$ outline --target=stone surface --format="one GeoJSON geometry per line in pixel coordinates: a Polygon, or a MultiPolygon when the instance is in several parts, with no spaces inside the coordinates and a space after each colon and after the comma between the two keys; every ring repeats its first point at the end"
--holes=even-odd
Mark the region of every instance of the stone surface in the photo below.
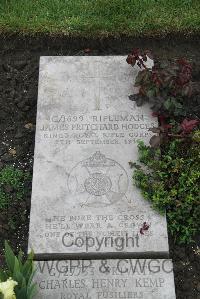
{"type": "Polygon", "coordinates": [[[45,261],[36,262],[36,266],[38,270],[34,279],[38,286],[38,293],[35,298],[40,299],[99,299],[134,299],[175,299],[174,279],[173,274],[172,264],[171,260],[130,260],[126,259],[122,260],[114,259],[116,260],[85,260],[45,261]]]}
{"type": "Polygon", "coordinates": [[[137,147],[138,140],[142,140],[147,144],[151,136],[149,128],[158,125],[148,106],[138,107],[127,98],[133,91],[133,82],[139,70],[130,67],[122,56],[110,57],[41,57],[40,69],[34,167],[30,225],[29,248],[33,248],[36,256],[48,254],[66,256],[70,255],[114,253],[118,255],[123,253],[140,254],[168,254],[168,244],[166,218],[153,210],[148,202],[143,199],[139,191],[133,184],[132,175],[133,171],[129,166],[128,161],[136,161],[138,156],[137,147]],[[150,228],[140,234],[145,221],[150,228]]]}

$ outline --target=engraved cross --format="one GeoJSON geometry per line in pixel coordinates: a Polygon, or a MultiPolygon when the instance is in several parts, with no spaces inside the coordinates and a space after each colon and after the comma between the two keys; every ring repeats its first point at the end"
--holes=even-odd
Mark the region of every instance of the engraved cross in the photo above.
{"type": "Polygon", "coordinates": [[[101,94],[101,79],[110,78],[116,77],[116,74],[105,75],[101,75],[100,68],[101,62],[96,62],[95,67],[95,71],[96,75],[91,76],[89,75],[85,75],[84,78],[98,79],[98,83],[96,86],[95,82],[94,82],[96,90],[95,97],[95,110],[101,110],[100,106],[101,106],[100,100],[101,94]]]}

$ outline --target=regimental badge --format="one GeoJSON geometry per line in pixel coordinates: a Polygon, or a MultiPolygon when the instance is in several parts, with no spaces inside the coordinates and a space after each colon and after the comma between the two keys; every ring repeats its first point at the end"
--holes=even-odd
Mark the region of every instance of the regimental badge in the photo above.
{"type": "Polygon", "coordinates": [[[124,168],[117,162],[113,160],[108,158],[103,154],[99,151],[96,151],[91,157],[76,164],[70,173],[68,181],[68,186],[70,193],[77,197],[78,202],[81,202],[81,206],[102,207],[114,204],[125,197],[128,187],[128,176],[124,168]]]}

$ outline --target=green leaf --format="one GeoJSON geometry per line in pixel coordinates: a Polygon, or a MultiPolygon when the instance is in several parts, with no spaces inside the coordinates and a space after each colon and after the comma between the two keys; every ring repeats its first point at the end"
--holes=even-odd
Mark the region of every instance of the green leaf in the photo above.
{"type": "Polygon", "coordinates": [[[141,166],[135,162],[130,161],[129,164],[130,168],[142,169],[141,168],[141,166]]]}
{"type": "Polygon", "coordinates": [[[27,285],[26,280],[23,276],[22,283],[22,288],[27,288],[27,285]]]}
{"type": "Polygon", "coordinates": [[[11,276],[12,276],[14,270],[15,264],[15,256],[12,250],[7,241],[5,241],[5,257],[7,266],[11,276]]]}
{"type": "Polygon", "coordinates": [[[13,274],[13,279],[18,282],[18,287],[21,287],[22,283],[24,278],[22,273],[21,272],[19,262],[17,258],[15,256],[15,264],[13,274]]]}
{"type": "Polygon", "coordinates": [[[17,288],[15,291],[16,295],[16,299],[27,299],[27,291],[26,287],[22,287],[22,288],[18,290],[17,288]]]}
{"type": "Polygon", "coordinates": [[[16,256],[15,259],[15,260],[13,272],[13,278],[15,274],[16,273],[20,272],[20,268],[18,259],[17,258],[16,256]]]}
{"type": "Polygon", "coordinates": [[[9,278],[6,274],[6,272],[4,272],[1,268],[0,270],[0,281],[2,281],[2,282],[7,280],[9,278]]]}
{"type": "Polygon", "coordinates": [[[27,286],[30,287],[34,276],[36,272],[36,268],[35,270],[34,268],[30,276],[28,281],[27,286]]]}
{"type": "Polygon", "coordinates": [[[151,137],[150,141],[150,145],[154,148],[159,147],[161,142],[161,140],[160,136],[157,136],[155,135],[151,137]]]}
{"type": "Polygon", "coordinates": [[[146,92],[146,96],[149,98],[151,98],[155,96],[156,94],[155,93],[155,89],[150,89],[146,92]]]}
{"type": "Polygon", "coordinates": [[[38,291],[37,288],[37,284],[35,283],[33,284],[28,288],[27,293],[27,299],[31,299],[36,295],[38,291]]]}
{"type": "Polygon", "coordinates": [[[21,269],[22,261],[24,254],[22,250],[20,248],[18,255],[18,259],[20,266],[21,269]]]}
{"type": "Polygon", "coordinates": [[[28,283],[30,277],[33,271],[33,259],[34,255],[33,251],[31,251],[28,256],[28,257],[26,261],[22,267],[22,272],[25,278],[27,283],[28,283]]]}
{"type": "Polygon", "coordinates": [[[170,98],[168,99],[164,102],[164,108],[168,110],[173,110],[171,109],[175,106],[174,105],[171,99],[170,98]]]}
{"type": "Polygon", "coordinates": [[[135,82],[134,86],[137,87],[139,87],[141,85],[143,80],[146,75],[146,73],[149,71],[144,70],[142,71],[140,71],[137,76],[135,82]]]}

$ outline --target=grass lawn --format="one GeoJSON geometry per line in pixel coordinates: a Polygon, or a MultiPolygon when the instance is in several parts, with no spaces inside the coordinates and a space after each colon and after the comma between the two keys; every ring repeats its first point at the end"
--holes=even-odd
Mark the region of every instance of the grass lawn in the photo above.
{"type": "Polygon", "coordinates": [[[104,36],[124,34],[128,36],[155,35],[163,35],[167,33],[178,32],[188,34],[200,31],[200,0],[105,0],[0,0],[0,32],[16,32],[33,34],[38,32],[55,34],[78,35],[90,37],[104,36]]]}

